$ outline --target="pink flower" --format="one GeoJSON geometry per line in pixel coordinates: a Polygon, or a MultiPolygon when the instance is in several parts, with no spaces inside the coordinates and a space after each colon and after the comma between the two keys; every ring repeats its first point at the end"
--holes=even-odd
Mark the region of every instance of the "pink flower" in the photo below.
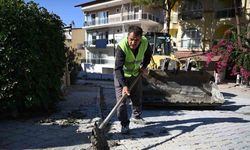
{"type": "Polygon", "coordinates": [[[240,71],[241,75],[246,79],[250,76],[250,72],[246,70],[242,67],[241,66],[240,71]]]}
{"type": "Polygon", "coordinates": [[[228,54],[229,53],[231,53],[233,49],[233,46],[231,45],[227,45],[228,54]]]}

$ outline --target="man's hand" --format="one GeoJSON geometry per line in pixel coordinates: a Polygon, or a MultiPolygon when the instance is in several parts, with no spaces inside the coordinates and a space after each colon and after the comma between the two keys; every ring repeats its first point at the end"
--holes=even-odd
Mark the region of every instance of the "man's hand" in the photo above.
{"type": "Polygon", "coordinates": [[[148,75],[149,74],[149,70],[146,68],[141,68],[141,71],[143,75],[148,75]]]}
{"type": "Polygon", "coordinates": [[[125,85],[122,89],[122,95],[123,95],[127,94],[129,97],[130,93],[129,88],[126,86],[125,85]]]}

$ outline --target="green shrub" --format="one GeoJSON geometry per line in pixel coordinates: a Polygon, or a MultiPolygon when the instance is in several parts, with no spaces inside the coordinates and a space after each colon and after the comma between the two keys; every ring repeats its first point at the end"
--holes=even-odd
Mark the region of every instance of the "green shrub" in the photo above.
{"type": "Polygon", "coordinates": [[[66,49],[64,43],[64,38],[63,23],[57,15],[49,13],[45,8],[41,8],[35,2],[26,3],[21,0],[0,0],[0,81],[0,112],[3,113],[15,111],[18,112],[38,112],[47,111],[59,100],[61,83],[61,78],[63,74],[66,60],[65,55],[66,49]]]}
{"type": "Polygon", "coordinates": [[[70,47],[68,47],[66,54],[68,65],[68,69],[70,73],[70,82],[71,84],[75,84],[75,83],[77,79],[77,75],[80,70],[79,71],[79,67],[81,67],[80,65],[76,63],[76,53],[77,49],[70,47]]]}

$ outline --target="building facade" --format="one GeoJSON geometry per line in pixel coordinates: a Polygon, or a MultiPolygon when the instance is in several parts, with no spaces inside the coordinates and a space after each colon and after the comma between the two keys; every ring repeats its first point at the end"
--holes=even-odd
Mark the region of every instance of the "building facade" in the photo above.
{"type": "Polygon", "coordinates": [[[91,72],[106,73],[110,73],[113,71],[115,55],[115,50],[118,43],[121,39],[127,36],[129,25],[135,25],[140,26],[144,32],[160,32],[163,27],[163,21],[164,15],[162,9],[153,9],[148,7],[138,6],[133,5],[130,0],[105,0],[101,1],[95,1],[82,4],[75,6],[81,8],[85,16],[83,29],[86,30],[84,46],[85,50],[85,59],[82,60],[82,62],[85,66],[86,71],[91,72]]]}
{"type": "MultiPolygon", "coordinates": [[[[85,58],[85,51],[83,47],[83,44],[85,35],[85,31],[81,28],[72,28],[72,26],[66,26],[68,27],[64,27],[65,42],[64,42],[65,44],[69,49],[71,52],[72,50],[75,55],[75,59],[74,62],[78,64],[81,64],[81,60],[85,58]]],[[[63,74],[62,80],[63,84],[62,89],[64,92],[65,88],[71,85],[70,76],[71,72],[69,68],[69,62],[66,62],[64,76],[63,74]]]]}
{"type": "MultiPolygon", "coordinates": [[[[250,0],[180,0],[176,2],[176,3],[171,12],[170,30],[170,34],[175,45],[177,50],[174,54],[181,60],[185,60],[191,57],[203,62],[204,65],[208,58],[203,54],[212,49],[212,48],[218,41],[224,37],[226,31],[232,27],[236,28],[236,25],[238,24],[242,27],[249,27],[250,25],[249,21],[250,11],[250,0]],[[238,15],[238,23],[236,17],[236,12],[238,15]]],[[[236,78],[231,76],[231,72],[230,68],[226,68],[223,72],[221,72],[219,77],[222,82],[225,78],[230,79],[236,78]]],[[[209,65],[206,69],[210,71],[215,70],[215,62],[221,57],[216,56],[209,65]]]]}
{"type": "MultiPolygon", "coordinates": [[[[232,27],[236,27],[235,6],[234,0],[179,0],[175,5],[171,13],[170,32],[172,39],[176,44],[176,48],[178,49],[177,55],[186,56],[185,54],[197,53],[206,51],[211,50],[212,46],[218,42],[224,35],[225,31],[232,27]]],[[[246,0],[236,0],[237,9],[239,13],[240,24],[246,25],[249,24],[250,2],[246,0]]]]}
{"type": "MultiPolygon", "coordinates": [[[[98,0],[96,1],[90,2],[78,5],[75,7],[81,7],[85,17],[83,28],[86,32],[84,40],[85,59],[82,60],[82,63],[87,64],[84,67],[86,71],[104,73],[111,72],[114,65],[115,48],[120,40],[127,35],[127,30],[130,25],[139,25],[146,32],[158,32],[167,31],[163,29],[164,16],[161,8],[157,9],[143,6],[136,6],[132,4],[130,0],[98,0]]],[[[218,42],[224,36],[224,32],[230,28],[236,26],[235,9],[235,0],[178,0],[171,11],[170,32],[171,37],[174,48],[176,50],[175,54],[178,58],[183,59],[194,56],[199,55],[201,60],[206,61],[206,57],[202,54],[207,51],[211,50],[212,46],[218,42]]],[[[246,0],[236,0],[237,9],[239,12],[239,16],[240,24],[249,25],[250,2],[246,0]]]]}
{"type": "Polygon", "coordinates": [[[75,50],[76,59],[76,63],[80,64],[82,59],[86,58],[85,57],[85,51],[83,46],[85,35],[85,30],[81,28],[75,28],[67,27],[69,28],[65,28],[65,45],[73,50],[75,50]]]}

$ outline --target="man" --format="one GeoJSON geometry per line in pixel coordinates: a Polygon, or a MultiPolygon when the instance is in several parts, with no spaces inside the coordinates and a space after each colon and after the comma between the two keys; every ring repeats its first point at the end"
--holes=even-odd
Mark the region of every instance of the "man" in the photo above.
{"type": "MultiPolygon", "coordinates": [[[[129,88],[131,85],[139,75],[139,71],[145,74],[148,72],[147,67],[150,62],[152,51],[146,38],[142,34],[143,32],[141,28],[137,26],[130,26],[128,30],[128,36],[121,40],[118,45],[117,50],[115,62],[115,69],[114,82],[117,102],[122,96],[122,95],[127,94],[131,100],[132,104],[132,117],[131,121],[141,124],[145,124],[145,120],[141,119],[142,107],[142,85],[141,76],[130,92],[129,88]]],[[[130,121],[129,121],[126,102],[128,100],[124,100],[118,108],[117,113],[118,118],[121,123],[121,134],[125,134],[129,133],[129,125],[130,121]]]]}

